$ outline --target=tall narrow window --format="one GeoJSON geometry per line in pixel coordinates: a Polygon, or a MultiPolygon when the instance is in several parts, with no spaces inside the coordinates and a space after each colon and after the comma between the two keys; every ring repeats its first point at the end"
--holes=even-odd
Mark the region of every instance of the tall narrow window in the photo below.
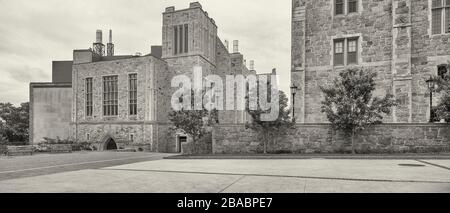
{"type": "Polygon", "coordinates": [[[117,116],[118,114],[118,76],[106,76],[108,77],[103,77],[103,88],[104,92],[103,97],[103,108],[104,116],[117,116]]]}
{"type": "Polygon", "coordinates": [[[204,40],[205,44],[204,42],[205,46],[204,49],[206,57],[207,56],[209,56],[209,42],[208,31],[206,28],[204,31],[204,40]]]}
{"type": "Polygon", "coordinates": [[[92,116],[93,114],[93,79],[91,78],[87,78],[86,81],[86,116],[92,116]]]}
{"type": "Polygon", "coordinates": [[[178,53],[178,27],[176,26],[174,26],[174,55],[177,55],[178,53]]]}
{"type": "Polygon", "coordinates": [[[358,0],[348,0],[348,13],[351,13],[358,12],[358,0]]]}
{"type": "Polygon", "coordinates": [[[432,0],[432,7],[435,8],[443,6],[442,5],[442,0],[432,0]]]}
{"type": "Polygon", "coordinates": [[[336,66],[340,65],[344,65],[344,40],[335,40],[334,45],[334,65],[336,66]]]}
{"type": "Polygon", "coordinates": [[[445,31],[446,33],[450,33],[450,0],[446,0],[446,2],[445,7],[446,5],[445,12],[445,31]]]}
{"type": "Polygon", "coordinates": [[[183,27],[181,24],[179,27],[178,25],[179,37],[179,53],[184,53],[184,49],[183,51],[184,46],[183,43],[184,41],[183,36],[184,38],[183,33],[183,27]]]}
{"type": "Polygon", "coordinates": [[[431,22],[432,26],[432,33],[433,35],[445,33],[450,33],[450,0],[432,0],[431,18],[432,18],[431,22]]]}
{"type": "Polygon", "coordinates": [[[188,24],[185,24],[184,27],[184,31],[185,31],[184,35],[185,39],[185,49],[184,47],[185,53],[188,53],[189,49],[189,36],[188,38],[189,33],[188,28],[188,24]]]}
{"type": "Polygon", "coordinates": [[[344,5],[344,0],[335,0],[335,15],[345,14],[344,13],[344,9],[345,3],[344,5]]]}
{"type": "Polygon", "coordinates": [[[432,11],[432,34],[441,34],[442,26],[442,0],[433,0],[432,11]]]}
{"type": "Polygon", "coordinates": [[[348,48],[347,63],[348,65],[352,64],[356,64],[358,63],[357,58],[357,48],[358,44],[357,39],[353,38],[352,39],[348,39],[348,48]]]}
{"type": "Polygon", "coordinates": [[[189,38],[188,36],[189,32],[188,28],[188,24],[183,24],[185,25],[180,25],[174,26],[174,40],[173,44],[174,48],[174,55],[186,53],[188,53],[189,45],[189,38]]]}
{"type": "Polygon", "coordinates": [[[137,74],[130,74],[129,77],[129,114],[132,115],[137,115],[137,74]]]}

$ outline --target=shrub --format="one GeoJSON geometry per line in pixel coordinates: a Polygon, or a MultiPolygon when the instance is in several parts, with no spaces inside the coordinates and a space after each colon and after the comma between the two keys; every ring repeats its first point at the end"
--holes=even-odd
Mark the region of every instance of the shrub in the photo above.
{"type": "Polygon", "coordinates": [[[43,144],[49,145],[60,144],[74,144],[74,142],[68,139],[61,140],[59,137],[56,139],[55,139],[44,137],[44,142],[40,143],[43,144]]]}

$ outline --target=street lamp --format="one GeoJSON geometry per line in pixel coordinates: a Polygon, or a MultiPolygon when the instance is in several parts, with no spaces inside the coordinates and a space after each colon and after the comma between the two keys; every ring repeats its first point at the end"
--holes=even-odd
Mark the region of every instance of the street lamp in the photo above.
{"type": "Polygon", "coordinates": [[[293,85],[290,87],[292,94],[292,111],[293,115],[292,119],[294,123],[296,119],[295,118],[295,98],[296,92],[298,88],[297,86],[293,85]]]}
{"type": "Polygon", "coordinates": [[[426,81],[428,88],[430,92],[430,121],[428,122],[432,123],[434,122],[433,109],[433,92],[435,91],[436,83],[435,78],[434,80],[432,76],[429,76],[431,77],[427,80],[426,81]]]}

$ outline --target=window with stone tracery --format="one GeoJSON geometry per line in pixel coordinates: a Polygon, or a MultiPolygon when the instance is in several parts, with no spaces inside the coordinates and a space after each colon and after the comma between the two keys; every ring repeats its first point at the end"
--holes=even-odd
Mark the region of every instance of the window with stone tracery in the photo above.
{"type": "Polygon", "coordinates": [[[90,117],[91,116],[93,115],[93,78],[86,78],[86,116],[90,117]]]}
{"type": "Polygon", "coordinates": [[[103,77],[103,112],[104,116],[117,116],[118,114],[118,76],[105,76],[107,77],[103,77]]]}
{"type": "Polygon", "coordinates": [[[450,0],[432,0],[431,11],[431,23],[432,25],[431,30],[433,35],[448,33],[450,33],[450,0]]]}
{"type": "Polygon", "coordinates": [[[173,45],[174,55],[186,53],[188,53],[189,49],[189,31],[188,24],[183,24],[185,25],[180,25],[174,26],[174,40],[173,45]]]}
{"type": "Polygon", "coordinates": [[[137,74],[130,74],[129,77],[129,115],[137,115],[137,74]]]}

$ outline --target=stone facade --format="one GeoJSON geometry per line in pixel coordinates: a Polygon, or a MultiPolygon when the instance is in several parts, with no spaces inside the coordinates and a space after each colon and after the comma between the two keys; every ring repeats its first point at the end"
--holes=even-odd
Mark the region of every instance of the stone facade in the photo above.
{"type": "MultiPolygon", "coordinates": [[[[355,139],[356,143],[356,149],[358,153],[417,153],[450,152],[450,126],[445,124],[384,124],[372,128],[357,135],[355,139]]],[[[267,150],[272,153],[347,153],[351,152],[351,143],[349,137],[339,132],[333,131],[328,124],[299,124],[285,135],[276,140],[276,144],[270,143],[267,150]]],[[[213,132],[213,153],[218,154],[254,154],[263,152],[263,144],[258,134],[249,129],[245,129],[243,125],[222,125],[215,128],[213,132]]]]}
{"type": "MultiPolygon", "coordinates": [[[[318,86],[328,84],[341,70],[353,66],[334,66],[333,59],[333,40],[358,37],[358,64],[354,66],[378,73],[376,95],[381,96],[387,93],[392,94],[399,100],[400,104],[393,111],[393,115],[385,119],[385,122],[400,123],[422,123],[429,121],[429,94],[425,81],[431,75],[437,75],[437,65],[446,64],[450,59],[449,34],[431,35],[431,0],[383,0],[379,1],[363,0],[358,0],[358,12],[341,15],[334,15],[334,0],[292,0],[292,19],[292,83],[299,87],[296,97],[296,115],[298,123],[323,123],[327,122],[325,115],[321,113],[320,107],[323,96],[318,86]]],[[[436,98],[435,103],[440,99],[436,98]]]]}
{"type": "MultiPolygon", "coordinates": [[[[61,118],[70,118],[62,125],[57,125],[42,117],[43,113],[39,111],[39,119],[32,119],[33,122],[50,123],[46,126],[36,125],[39,130],[43,128],[60,130],[60,126],[68,126],[66,135],[76,142],[88,142],[94,144],[98,150],[104,150],[108,148],[108,144],[112,139],[118,148],[128,149],[132,148],[149,151],[160,152],[180,152],[182,148],[186,146],[186,152],[190,153],[192,149],[190,145],[182,145],[179,137],[185,137],[181,133],[173,131],[169,122],[169,114],[172,109],[171,100],[176,88],[171,88],[171,81],[175,75],[185,75],[192,78],[194,67],[201,67],[204,76],[213,74],[222,77],[239,74],[247,75],[251,72],[246,68],[243,55],[237,52],[230,54],[217,35],[217,27],[215,22],[202,7],[198,2],[190,3],[189,8],[177,10],[173,7],[168,7],[163,14],[162,33],[162,45],[158,52],[143,56],[138,55],[134,56],[100,56],[90,49],[86,50],[74,50],[72,65],[72,81],[68,90],[70,94],[65,94],[64,106],[58,106],[66,112],[61,118]],[[118,110],[117,115],[111,116],[104,116],[104,77],[117,76],[118,110]],[[130,91],[129,84],[129,74],[137,74],[137,115],[130,115],[129,102],[130,91]],[[87,79],[92,79],[92,115],[87,113],[87,79]]],[[[220,118],[222,123],[244,123],[244,112],[231,110],[221,112],[220,118]]],[[[41,134],[35,133],[31,135],[41,138],[47,136],[51,138],[59,136],[45,131],[41,134]]],[[[202,150],[211,150],[211,136],[203,142],[202,150]]],[[[44,99],[30,100],[37,105],[33,110],[41,110],[39,103],[44,99]]],[[[51,119],[58,120],[54,115],[51,119]]]]}
{"type": "Polygon", "coordinates": [[[62,140],[68,139],[70,136],[71,104],[72,91],[71,84],[63,83],[32,83],[30,86],[30,127],[29,131],[30,135],[30,144],[36,144],[44,142],[44,137],[56,139],[59,138],[62,140]]]}
{"type": "Polygon", "coordinates": [[[74,91],[73,102],[75,104],[73,108],[72,121],[83,122],[87,122],[91,121],[95,122],[124,121],[157,121],[163,119],[156,117],[163,113],[170,104],[164,103],[165,99],[158,99],[156,95],[165,91],[162,85],[171,79],[166,77],[168,72],[165,68],[165,62],[152,56],[145,57],[139,57],[122,60],[101,62],[76,64],[73,67],[73,87],[74,91]],[[103,116],[103,76],[118,75],[118,85],[119,89],[118,94],[118,116],[111,118],[103,116]],[[137,115],[131,117],[128,112],[129,89],[129,74],[137,74],[138,78],[137,84],[140,89],[137,93],[137,115]],[[85,113],[86,107],[86,78],[93,78],[93,115],[88,117],[85,113]]]}
{"type": "Polygon", "coordinates": [[[152,56],[146,56],[112,61],[85,63],[75,63],[73,67],[73,95],[72,119],[71,126],[73,141],[82,142],[99,143],[98,149],[102,149],[101,144],[111,138],[118,144],[118,148],[130,148],[130,146],[141,146],[148,150],[157,151],[156,137],[159,125],[167,125],[170,106],[170,99],[162,98],[170,95],[171,89],[166,86],[170,80],[172,75],[166,67],[166,62],[152,56]],[[110,117],[103,115],[103,76],[118,75],[118,115],[110,117]],[[137,74],[138,78],[137,82],[138,86],[137,99],[137,115],[129,115],[129,74],[137,74]],[[93,78],[93,111],[92,116],[86,116],[86,78],[93,78]]]}

